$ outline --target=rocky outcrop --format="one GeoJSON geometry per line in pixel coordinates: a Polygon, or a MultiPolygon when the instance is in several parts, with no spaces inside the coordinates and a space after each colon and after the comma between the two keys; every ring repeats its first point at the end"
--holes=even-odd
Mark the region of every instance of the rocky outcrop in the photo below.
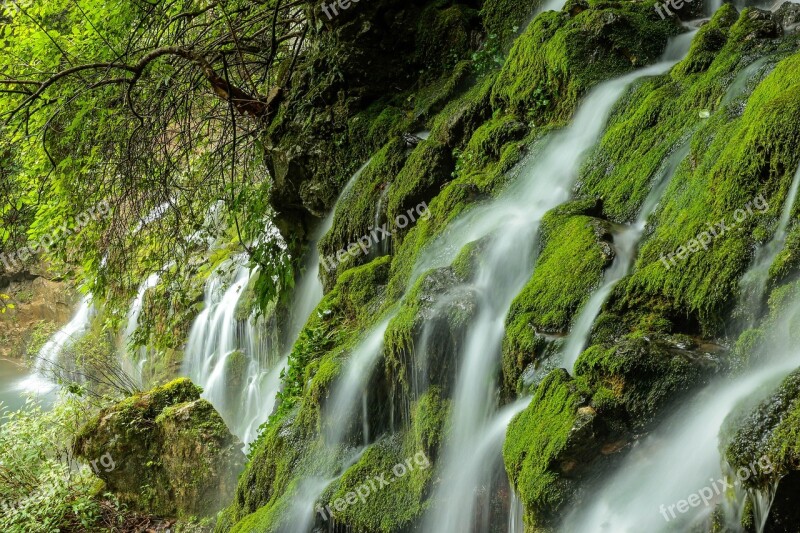
{"type": "Polygon", "coordinates": [[[34,270],[0,275],[0,292],[8,295],[15,307],[0,315],[0,358],[13,359],[21,359],[25,356],[27,347],[37,327],[41,327],[48,331],[58,328],[70,319],[74,297],[73,291],[62,281],[53,278],[48,274],[34,270]]]}
{"type": "Polygon", "coordinates": [[[200,389],[186,379],[179,379],[148,392],[135,395],[101,411],[98,416],[81,430],[73,446],[76,455],[91,465],[106,484],[106,488],[132,509],[143,511],[159,516],[209,516],[215,513],[233,497],[238,472],[243,468],[245,458],[241,443],[231,434],[220,416],[209,402],[200,398],[200,389]]]}

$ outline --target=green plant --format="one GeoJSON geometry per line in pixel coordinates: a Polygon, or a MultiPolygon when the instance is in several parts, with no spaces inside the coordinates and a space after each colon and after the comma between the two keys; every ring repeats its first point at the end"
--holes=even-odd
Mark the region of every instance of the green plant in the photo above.
{"type": "Polygon", "coordinates": [[[502,52],[501,42],[497,34],[492,33],[488,35],[486,40],[481,48],[472,54],[473,68],[477,75],[481,75],[496,68],[502,66],[505,58],[502,52]]]}
{"type": "Polygon", "coordinates": [[[7,301],[10,300],[10,296],[4,293],[0,293],[0,314],[6,314],[7,310],[11,310],[15,309],[15,305],[7,301]]]}

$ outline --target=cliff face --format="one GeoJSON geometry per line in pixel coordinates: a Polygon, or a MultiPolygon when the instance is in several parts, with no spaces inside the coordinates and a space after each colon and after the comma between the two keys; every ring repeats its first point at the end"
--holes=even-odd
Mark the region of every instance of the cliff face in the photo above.
{"type": "MultiPolygon", "coordinates": [[[[275,176],[304,176],[300,187],[279,186],[275,207],[297,206],[295,213],[321,214],[337,194],[323,182],[340,183],[368,157],[371,161],[339,203],[332,229],[320,243],[321,254],[331,257],[374,227],[424,203],[430,215],[392,233],[386,255],[373,252],[349,256],[324,276],[327,293],[293,349],[281,404],[256,443],[233,502],[218,524],[218,531],[282,530],[307,478],[331,478],[317,501],[335,501],[396,462],[422,449],[436,464],[449,429],[458,360],[480,308],[480,299],[468,290],[452,295],[451,288],[472,283],[490,238],[469,243],[448,266],[415,273],[421,257],[452,221],[496,197],[514,178],[517,167],[537,141],[571,121],[580,102],[601,82],[658,61],[669,39],[687,30],[639,2],[575,2],[560,11],[540,13],[523,31],[529,9],[490,1],[479,7],[445,4],[411,7],[390,21],[437,32],[427,40],[411,30],[398,37],[416,51],[403,58],[382,56],[392,48],[371,32],[379,11],[352,11],[319,34],[321,55],[342,47],[352,47],[337,79],[314,94],[330,94],[325,113],[300,106],[295,96],[286,100],[287,118],[274,127],[275,176]],[[345,423],[325,411],[361,339],[390,316],[376,369],[367,373],[370,404],[345,423]],[[286,154],[299,142],[298,109],[308,112],[305,146],[317,143],[326,160],[324,171],[303,149],[294,160],[286,154]],[[375,437],[356,462],[339,470],[347,449],[363,441],[363,422],[375,437]],[[412,74],[420,63],[441,65],[440,50],[455,50],[453,68],[412,74]],[[341,423],[346,437],[332,447],[326,432],[341,423]],[[419,48],[429,41],[457,43],[431,50],[419,48]],[[483,45],[475,52],[473,35],[483,25],[483,45]],[[401,134],[429,130],[421,139],[401,134]]],[[[538,250],[534,272],[509,309],[498,372],[500,404],[522,394],[534,395],[529,407],[511,422],[502,454],[509,480],[524,505],[526,531],[546,530],[559,522],[565,507],[600,471],[616,463],[677,401],[739,364],[725,325],[736,319],[741,279],[754,257],[754,250],[768,240],[800,160],[795,149],[800,131],[798,119],[796,9],[789,5],[774,13],[725,5],[693,35],[689,53],[666,73],[633,83],[614,107],[608,125],[580,168],[572,200],[545,215],[537,242],[518,244],[538,250]],[[660,178],[671,176],[646,228],[628,275],[619,280],[601,309],[573,371],[554,369],[564,340],[620,252],[614,244],[621,226],[634,223],[660,178]],[[707,247],[691,244],[673,260],[679,247],[748,203],[759,216],[748,216],[729,236],[707,247]]],[[[439,479],[421,470],[384,496],[333,511],[336,523],[359,531],[405,531],[420,525],[439,479]]],[[[797,272],[789,245],[769,270],[768,289],[794,282],[797,272]]],[[[508,494],[485,495],[498,518],[508,494]]],[[[787,242],[795,243],[799,231],[792,225],[787,242]]]]}
{"type": "MultiPolygon", "coordinates": [[[[253,372],[256,347],[204,351],[203,374],[216,384],[225,422],[243,415],[240,401],[254,402],[258,422],[268,418],[246,456],[218,412],[190,381],[182,378],[107,406],[79,432],[74,451],[87,463],[111,456],[114,468],[96,470],[108,490],[131,509],[161,516],[214,518],[217,532],[285,531],[437,532],[444,509],[457,516],[477,531],[504,531],[518,503],[526,531],[555,531],[570,510],[590,507],[597,484],[631,459],[676,408],[713,383],[733,383],[764,365],[777,342],[796,340],[800,232],[793,200],[800,173],[800,7],[789,3],[773,11],[722,5],[709,19],[688,27],[676,17],[661,18],[650,1],[567,0],[562,9],[538,12],[538,2],[342,0],[331,17],[331,4],[303,3],[312,21],[289,84],[270,98],[271,114],[257,142],[272,180],[268,206],[294,260],[318,246],[324,298],[306,320],[293,346],[281,346],[293,317],[282,299],[272,299],[253,322],[263,284],[289,292],[293,287],[231,259],[242,250],[230,227],[208,215],[215,231],[195,227],[189,269],[146,288],[138,296],[146,331],[133,341],[149,340],[144,379],[158,382],[187,370],[181,360],[192,321],[229,292],[238,299],[223,328],[231,339],[241,338],[280,346],[268,355],[288,358],[275,404],[245,398],[266,377],[253,372]],[[487,474],[476,487],[451,482],[482,468],[487,474]],[[314,235],[334,206],[329,232],[314,235]],[[223,361],[217,374],[207,371],[215,357],[223,361]],[[391,489],[373,485],[392,473],[391,489]]],[[[776,532],[793,520],[800,453],[800,380],[794,367],[762,384],[769,393],[727,406],[720,431],[725,464],[737,469],[766,454],[776,468],[750,480],[749,493],[716,500],[698,531],[722,531],[725,506],[740,498],[742,528],[753,531],[757,494],[779,494],[769,522],[776,532]]],[[[37,273],[0,279],[18,307],[2,317],[1,357],[17,357],[37,321],[65,322],[69,314],[69,295],[62,285],[37,273]]],[[[684,20],[703,14],[697,4],[679,14],[684,20]]],[[[180,269],[169,262],[158,275],[180,269]]]]}
{"type": "Polygon", "coordinates": [[[34,268],[29,271],[10,273],[0,276],[0,291],[9,296],[9,302],[15,306],[0,316],[0,358],[22,360],[25,356],[33,337],[45,337],[67,322],[70,318],[76,298],[74,293],[66,283],[44,270],[34,268]]]}

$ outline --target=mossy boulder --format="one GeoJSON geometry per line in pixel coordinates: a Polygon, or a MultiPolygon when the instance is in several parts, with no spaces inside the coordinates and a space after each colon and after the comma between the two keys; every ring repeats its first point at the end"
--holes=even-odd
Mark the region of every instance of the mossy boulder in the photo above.
{"type": "Polygon", "coordinates": [[[206,400],[200,399],[201,390],[186,379],[179,379],[147,392],[135,395],[102,410],[95,419],[82,428],[75,441],[74,450],[77,456],[90,463],[106,455],[113,457],[114,468],[97,468],[96,473],[106,484],[106,488],[131,508],[161,516],[212,516],[232,497],[238,472],[243,468],[245,458],[240,441],[231,434],[220,416],[206,400]]]}
{"type": "Polygon", "coordinates": [[[573,111],[579,99],[591,87],[601,81],[652,62],[661,55],[669,37],[681,32],[675,20],[660,20],[650,4],[630,2],[588,2],[588,8],[574,14],[550,11],[538,15],[515,42],[495,84],[492,97],[495,108],[506,108],[521,118],[542,123],[551,120],[567,120],[573,111]]]}
{"type": "Polygon", "coordinates": [[[587,349],[576,362],[575,373],[589,383],[601,404],[600,408],[613,412],[629,426],[637,430],[647,427],[661,410],[672,401],[703,384],[720,369],[724,354],[720,347],[699,345],[690,338],[682,336],[648,335],[626,335],[612,344],[596,344],[587,349]]]}
{"type": "Polygon", "coordinates": [[[533,275],[521,292],[512,303],[506,322],[506,333],[503,344],[504,382],[512,386],[527,365],[534,362],[545,347],[542,334],[567,333],[571,322],[602,280],[604,270],[614,258],[610,224],[590,215],[600,211],[599,203],[590,200],[567,203],[549,212],[543,219],[540,235],[541,249],[533,275]]]}
{"type": "Polygon", "coordinates": [[[385,188],[395,181],[396,177],[403,167],[408,156],[407,145],[399,135],[391,140],[372,156],[367,166],[356,179],[349,190],[340,198],[331,230],[321,239],[318,246],[319,252],[324,258],[321,272],[326,291],[332,288],[338,275],[347,269],[365,263],[370,256],[358,248],[353,248],[353,255],[339,254],[342,250],[347,251],[350,244],[357,244],[360,238],[376,236],[371,245],[376,246],[376,240],[388,238],[375,228],[376,210],[385,188]]]}
{"type": "Polygon", "coordinates": [[[404,166],[394,181],[389,193],[387,201],[387,217],[391,228],[398,233],[398,239],[409,230],[408,224],[415,225],[416,219],[427,214],[427,205],[432,199],[451,178],[455,165],[452,155],[452,150],[445,145],[430,139],[420,142],[409,157],[404,166]],[[404,217],[405,222],[399,217],[404,217]]]}
{"type": "Polygon", "coordinates": [[[431,384],[437,384],[446,397],[451,391],[457,371],[457,356],[466,339],[467,330],[478,310],[478,297],[468,285],[464,285],[451,267],[433,270],[422,276],[405,299],[400,310],[389,324],[386,334],[386,371],[392,388],[398,391],[401,397],[408,398],[410,393],[421,393],[431,384]]]}
{"type": "Polygon", "coordinates": [[[242,407],[236,404],[240,393],[247,385],[247,380],[250,361],[247,355],[239,349],[227,355],[224,365],[223,373],[225,381],[225,392],[226,398],[225,405],[231,407],[232,413],[222,413],[226,416],[233,415],[242,407]]]}
{"type": "Polygon", "coordinates": [[[429,458],[418,450],[410,449],[399,435],[382,439],[369,447],[354,465],[344,472],[333,490],[324,494],[321,500],[333,508],[333,517],[337,523],[347,523],[353,530],[388,533],[408,530],[421,516],[426,507],[425,499],[428,485],[434,471],[429,458]],[[337,501],[348,503],[341,512],[336,511],[333,507],[337,501]],[[371,491],[362,499],[352,499],[357,492],[364,494],[367,490],[371,491]],[[390,486],[382,486],[375,478],[384,479],[390,486]]]}
{"type": "Polygon", "coordinates": [[[564,369],[558,369],[551,372],[537,387],[529,406],[511,421],[503,448],[503,457],[506,470],[515,492],[524,504],[525,531],[539,531],[553,525],[558,516],[558,511],[576,489],[576,482],[582,469],[606,436],[608,432],[590,404],[591,392],[582,381],[572,379],[564,369]]]}

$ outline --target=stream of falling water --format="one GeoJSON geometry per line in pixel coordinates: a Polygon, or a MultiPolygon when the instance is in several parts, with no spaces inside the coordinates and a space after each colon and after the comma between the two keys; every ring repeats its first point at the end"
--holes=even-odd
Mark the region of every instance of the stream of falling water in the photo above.
{"type": "Polygon", "coordinates": [[[766,289],[769,276],[769,270],[778,254],[783,250],[786,240],[793,210],[800,187],[800,167],[798,167],[790,186],[776,230],[771,240],[757,250],[752,266],[743,277],[740,283],[740,289],[743,296],[749,326],[753,326],[753,321],[757,318],[766,289]]]}
{"type": "Polygon", "coordinates": [[[58,373],[65,372],[69,374],[72,364],[71,358],[64,358],[65,351],[85,334],[88,329],[94,313],[91,294],[82,299],[76,313],[70,321],[50,338],[46,344],[42,347],[36,357],[32,374],[20,383],[20,389],[39,394],[45,394],[53,391],[56,387],[51,378],[54,372],[58,373]]]}
{"type": "MultiPolygon", "coordinates": [[[[590,93],[578,110],[570,126],[546,139],[539,151],[524,164],[520,176],[498,199],[482,209],[473,210],[455,224],[455,231],[446,233],[445,242],[434,241],[434,249],[426,253],[434,264],[465,244],[460,237],[469,234],[473,241],[475,230],[492,238],[484,252],[473,287],[479,298],[480,310],[470,329],[460,361],[452,409],[452,426],[442,454],[441,478],[434,495],[433,507],[426,517],[423,530],[432,533],[460,533],[471,530],[475,517],[475,490],[489,481],[491,462],[475,453],[475,437],[493,427],[498,415],[493,414],[496,388],[491,377],[497,365],[507,312],[513,300],[531,276],[536,258],[534,248],[521,243],[535,243],[540,222],[545,213],[568,199],[583,158],[602,133],[614,104],[631,84],[642,77],[666,73],[680,58],[670,57],[663,62],[601,84],[590,93]],[[464,232],[464,224],[471,228],[464,232]]],[[[687,52],[690,40],[682,39],[681,58],[687,52]]]]}
{"type": "Polygon", "coordinates": [[[563,366],[571,370],[588,342],[593,324],[614,287],[629,272],[649,217],[655,210],[667,186],[681,163],[689,153],[689,144],[685,142],[668,158],[665,171],[656,181],[645,200],[635,222],[621,230],[614,237],[616,255],[610,267],[605,271],[603,284],[595,291],[577,317],[574,327],[567,340],[563,355],[563,366]]]}
{"type": "MultiPolygon", "coordinates": [[[[792,320],[800,313],[800,302],[795,302],[793,308],[785,313],[774,337],[781,340],[773,343],[769,352],[774,354],[770,360],[759,362],[759,367],[731,380],[720,380],[708,386],[638,445],[617,468],[616,472],[592,491],[592,502],[585,506],[577,506],[561,527],[564,532],[578,531],[612,533],[688,530],[708,523],[714,507],[710,505],[690,508],[686,513],[675,512],[675,504],[709,486],[723,476],[723,461],[719,447],[720,431],[725,420],[742,401],[755,402],[767,396],[785,376],[800,365],[800,350],[790,345],[792,320]]],[[[758,256],[744,278],[756,275],[780,251],[796,197],[800,172],[798,168],[784,204],[783,213],[771,243],[780,242],[779,249],[758,256]]],[[[737,518],[726,512],[729,531],[738,531],[737,518]]],[[[756,509],[763,523],[768,509],[756,509]]]]}
{"type": "MultiPolygon", "coordinates": [[[[271,415],[280,382],[280,376],[287,363],[289,352],[307,319],[322,299],[323,289],[319,277],[320,259],[316,244],[332,226],[335,206],[319,225],[310,241],[310,251],[306,258],[304,272],[294,291],[284,338],[280,337],[275,320],[262,318],[254,309],[242,309],[242,296],[259,271],[249,268],[247,258],[244,254],[234,257],[216,270],[207,281],[204,299],[206,307],[196,318],[189,335],[182,371],[204,389],[204,395],[220,412],[233,432],[245,443],[250,443],[257,437],[259,426],[271,415]]],[[[341,192],[345,195],[368,163],[357,171],[341,192]]]]}
{"type": "Polygon", "coordinates": [[[158,284],[161,276],[157,273],[153,273],[138,287],[137,294],[132,302],[128,312],[126,327],[121,340],[120,347],[121,355],[120,359],[123,369],[137,382],[139,386],[143,386],[143,381],[142,372],[147,360],[149,352],[147,346],[141,346],[133,351],[129,345],[139,324],[139,319],[143,309],[144,299],[147,291],[153,288],[158,284]]]}

